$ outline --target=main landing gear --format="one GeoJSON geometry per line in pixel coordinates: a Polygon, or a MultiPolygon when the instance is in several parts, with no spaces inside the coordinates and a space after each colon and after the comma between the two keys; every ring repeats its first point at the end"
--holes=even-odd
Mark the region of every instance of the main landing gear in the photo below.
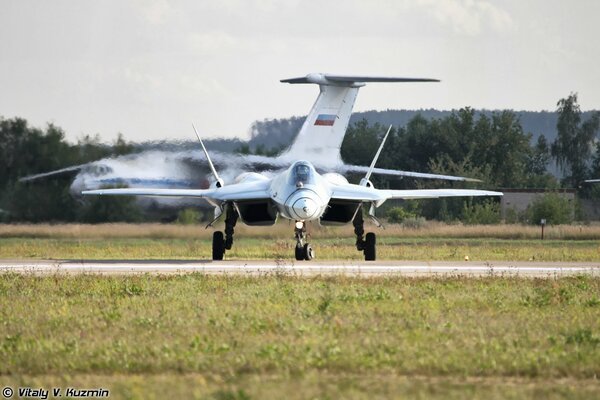
{"type": "Polygon", "coordinates": [[[295,249],[295,259],[299,261],[302,260],[310,260],[314,258],[314,252],[312,248],[309,243],[305,243],[306,233],[305,223],[300,221],[295,223],[295,235],[297,243],[295,249]]]}
{"type": "Polygon", "coordinates": [[[353,221],[354,230],[356,237],[356,247],[358,251],[363,251],[365,259],[365,261],[376,261],[376,237],[375,233],[370,232],[365,235],[363,240],[364,230],[364,222],[362,212],[362,206],[360,206],[353,221]]]}
{"type": "Polygon", "coordinates": [[[233,244],[233,238],[234,230],[238,217],[238,213],[231,203],[226,204],[225,233],[225,237],[222,231],[216,231],[213,233],[212,252],[212,260],[223,260],[225,251],[231,249],[233,244]]]}

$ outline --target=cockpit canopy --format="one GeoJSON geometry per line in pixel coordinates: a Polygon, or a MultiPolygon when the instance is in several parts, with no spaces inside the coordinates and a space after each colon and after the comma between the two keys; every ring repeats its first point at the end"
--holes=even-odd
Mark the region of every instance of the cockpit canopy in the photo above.
{"type": "Polygon", "coordinates": [[[297,186],[303,186],[309,184],[313,184],[314,182],[315,171],[313,166],[309,162],[305,161],[298,161],[291,167],[290,172],[290,183],[297,186]]]}

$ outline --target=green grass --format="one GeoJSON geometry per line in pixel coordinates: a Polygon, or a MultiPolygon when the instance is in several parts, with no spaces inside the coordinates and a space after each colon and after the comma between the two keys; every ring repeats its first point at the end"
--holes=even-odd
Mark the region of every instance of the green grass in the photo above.
{"type": "MultiPolygon", "coordinates": [[[[599,261],[600,242],[592,240],[554,240],[542,241],[538,240],[413,238],[391,237],[384,236],[378,239],[378,260],[417,260],[448,261],[463,260],[466,255],[473,261],[599,261]]],[[[211,259],[211,242],[209,238],[197,239],[174,238],[158,239],[143,238],[87,239],[58,238],[54,239],[0,238],[0,258],[17,259],[35,258],[40,259],[211,259]]],[[[241,237],[236,239],[233,249],[226,253],[226,259],[272,260],[293,258],[295,241],[291,238],[279,239],[241,237]]],[[[311,240],[318,260],[362,260],[364,255],[355,249],[353,237],[341,238],[315,238],[311,240]]]]}
{"type": "Polygon", "coordinates": [[[95,387],[107,387],[116,398],[185,397],[225,399],[266,398],[449,398],[566,398],[598,398],[600,391],[600,279],[589,277],[552,279],[484,278],[370,278],[326,277],[306,278],[277,274],[255,277],[190,275],[174,276],[35,276],[0,274],[0,384],[95,387]]]}

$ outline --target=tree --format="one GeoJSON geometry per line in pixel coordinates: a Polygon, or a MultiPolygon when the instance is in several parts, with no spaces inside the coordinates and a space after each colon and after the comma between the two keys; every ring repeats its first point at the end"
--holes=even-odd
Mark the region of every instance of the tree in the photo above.
{"type": "Polygon", "coordinates": [[[370,126],[367,120],[364,119],[352,125],[348,128],[341,147],[341,157],[345,162],[357,165],[370,165],[371,162],[381,142],[382,137],[378,136],[386,133],[381,125],[377,124],[370,126]]]}
{"type": "Polygon", "coordinates": [[[581,112],[580,107],[577,102],[577,93],[572,93],[565,99],[559,100],[557,104],[557,111],[558,115],[557,128],[558,135],[551,148],[552,155],[555,159],[559,167],[565,175],[562,183],[575,187],[585,180],[588,175],[588,163],[591,153],[593,140],[597,133],[600,127],[600,113],[595,113],[585,122],[581,122],[581,112]]]}
{"type": "Polygon", "coordinates": [[[527,161],[527,173],[526,186],[532,188],[556,188],[559,186],[556,178],[546,170],[551,158],[550,148],[544,135],[540,135],[527,161]]]}
{"type": "Polygon", "coordinates": [[[64,140],[64,132],[52,124],[48,124],[45,131],[37,128],[29,127],[26,120],[19,118],[5,120],[0,117],[0,188],[1,192],[0,206],[11,221],[28,221],[35,222],[51,220],[72,220],[74,216],[74,207],[73,200],[68,194],[68,184],[62,177],[30,184],[19,182],[19,178],[41,172],[55,170],[71,164],[74,158],[71,148],[64,140]]]}
{"type": "Polygon", "coordinates": [[[569,201],[569,200],[555,193],[546,193],[545,195],[537,197],[528,208],[527,212],[528,218],[530,223],[535,225],[540,223],[541,219],[545,219],[547,224],[555,224],[553,225],[571,223],[573,220],[573,206],[569,201]]]}
{"type": "Polygon", "coordinates": [[[134,150],[134,146],[131,142],[127,142],[124,137],[123,133],[118,133],[118,135],[117,139],[113,142],[112,149],[112,153],[115,155],[125,155],[133,152],[134,150]]]}
{"type": "Polygon", "coordinates": [[[527,162],[532,151],[529,143],[531,135],[524,133],[516,114],[512,111],[494,112],[489,117],[482,114],[475,116],[473,110],[466,108],[459,111],[446,118],[436,121],[430,127],[430,135],[440,135],[444,140],[426,140],[423,147],[430,143],[434,144],[428,148],[435,149],[435,154],[429,154],[429,167],[433,172],[445,174],[459,175],[482,179],[489,185],[500,187],[518,187],[525,182],[527,162]]]}
{"type": "Polygon", "coordinates": [[[140,222],[142,219],[142,213],[140,208],[137,204],[135,198],[131,196],[89,196],[80,209],[78,217],[81,221],[89,223],[116,222],[140,222]]]}
{"type": "Polygon", "coordinates": [[[530,173],[536,175],[544,175],[547,171],[547,166],[549,162],[551,157],[549,148],[548,143],[544,135],[540,135],[536,143],[530,156],[527,164],[527,168],[530,173]]]}
{"type": "MultiPolygon", "coordinates": [[[[20,118],[6,119],[0,117],[0,205],[3,220],[39,222],[44,221],[73,221],[77,216],[80,206],[68,192],[72,176],[68,175],[60,175],[29,182],[21,182],[20,179],[29,175],[56,170],[69,166],[81,164],[114,154],[125,154],[133,151],[133,145],[126,142],[121,133],[112,147],[101,143],[99,135],[94,137],[86,136],[76,146],[66,142],[64,130],[52,124],[48,124],[45,129],[30,127],[25,119],[20,118]]],[[[116,215],[112,211],[104,214],[116,215]]]]}

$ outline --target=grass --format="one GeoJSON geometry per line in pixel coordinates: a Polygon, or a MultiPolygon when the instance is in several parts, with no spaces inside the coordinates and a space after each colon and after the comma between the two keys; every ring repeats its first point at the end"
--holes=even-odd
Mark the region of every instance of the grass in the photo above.
{"type": "MultiPolygon", "coordinates": [[[[85,224],[0,224],[0,238],[34,238],[97,239],[118,238],[183,239],[187,238],[210,239],[214,229],[205,229],[204,225],[150,224],[132,224],[120,223],[91,225],[85,224]]],[[[397,224],[386,224],[385,229],[375,228],[367,222],[364,229],[376,232],[379,237],[410,238],[418,238],[503,239],[511,239],[536,240],[540,238],[541,228],[537,226],[504,224],[494,225],[452,225],[430,221],[421,228],[407,228],[397,224]]],[[[600,240],[600,225],[557,225],[545,227],[545,238],[551,240],[600,240]]],[[[293,225],[287,221],[282,220],[272,227],[249,227],[240,223],[235,229],[237,237],[250,237],[274,239],[284,239],[293,238],[293,225]]],[[[315,224],[309,224],[309,232],[316,239],[345,237],[350,238],[354,237],[352,224],[339,227],[326,227],[315,224]]],[[[215,225],[218,229],[223,230],[223,223],[215,225]]]]}
{"type": "Polygon", "coordinates": [[[279,273],[257,277],[189,275],[175,276],[33,276],[2,273],[0,279],[0,384],[47,386],[105,387],[117,398],[186,397],[222,399],[295,398],[523,398],[598,398],[600,391],[600,279],[589,277],[554,279],[480,278],[367,278],[329,277],[303,278],[279,273]]]}
{"type": "MultiPolygon", "coordinates": [[[[201,398],[218,399],[307,398],[322,399],[345,398],[538,398],[600,398],[600,278],[586,277],[556,279],[480,278],[376,278],[324,277],[304,278],[280,273],[255,277],[192,274],[176,276],[117,276],[65,275],[36,276],[0,273],[0,386],[108,388],[112,398],[201,398]]],[[[546,241],[538,240],[539,228],[524,226],[470,226],[431,224],[416,230],[393,226],[378,232],[378,259],[461,260],[467,255],[473,260],[598,261],[600,226],[562,226],[546,228],[546,241]]],[[[0,258],[111,259],[210,259],[212,231],[197,226],[108,224],[104,225],[0,225],[0,258]]],[[[269,228],[236,227],[235,248],[225,256],[230,259],[292,259],[294,243],[291,226],[283,222],[269,228]]],[[[355,250],[352,227],[332,228],[312,227],[309,231],[319,259],[360,260],[362,254],[355,250]]]]}
{"type": "MultiPolygon", "coordinates": [[[[545,241],[531,240],[483,239],[450,239],[437,238],[427,239],[384,236],[378,239],[378,260],[415,260],[454,261],[463,260],[466,255],[473,261],[577,261],[592,262],[597,261],[600,250],[600,242],[589,240],[551,240],[545,241]]],[[[51,239],[47,238],[36,239],[28,238],[0,238],[0,258],[13,259],[211,259],[211,240],[207,238],[198,239],[190,238],[167,238],[163,239],[143,238],[80,239],[64,238],[51,239]]],[[[226,259],[260,260],[293,259],[295,241],[291,238],[277,239],[246,237],[236,238],[232,251],[226,252],[226,259]]],[[[318,260],[362,260],[364,255],[355,249],[353,237],[335,238],[316,238],[310,238],[318,260]]]]}
{"type": "MultiPolygon", "coordinates": [[[[366,227],[378,233],[378,260],[427,260],[446,261],[463,260],[465,256],[474,261],[597,261],[600,248],[600,226],[557,226],[547,227],[544,241],[539,240],[539,227],[516,225],[469,226],[451,225],[429,222],[424,228],[410,229],[397,225],[390,225],[384,230],[366,227]]],[[[0,225],[0,258],[89,259],[211,259],[211,241],[213,229],[205,229],[201,226],[190,226],[158,224],[108,224],[94,225],[65,224],[59,225],[0,225]]],[[[281,222],[272,227],[249,227],[242,225],[236,227],[234,248],[226,254],[226,259],[292,259],[294,250],[293,227],[285,222],[281,222]]],[[[309,240],[314,246],[318,260],[359,260],[364,257],[354,248],[354,235],[352,226],[334,227],[323,227],[312,224],[309,228],[309,240]]]]}

